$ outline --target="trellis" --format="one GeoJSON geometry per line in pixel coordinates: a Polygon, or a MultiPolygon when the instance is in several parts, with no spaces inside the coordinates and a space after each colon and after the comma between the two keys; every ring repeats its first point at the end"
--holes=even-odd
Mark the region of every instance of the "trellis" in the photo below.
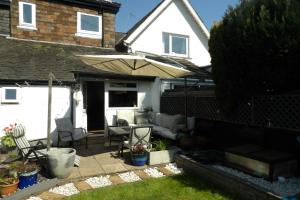
{"type": "MultiPolygon", "coordinates": [[[[300,95],[285,95],[263,96],[254,97],[247,102],[245,102],[239,105],[237,117],[233,120],[225,117],[220,113],[220,110],[214,95],[207,95],[202,92],[189,92],[187,96],[187,102],[188,108],[187,110],[188,116],[194,116],[203,119],[218,121],[224,121],[241,124],[245,124],[262,127],[279,128],[293,130],[300,130],[300,95]]],[[[161,112],[172,114],[185,114],[185,95],[181,92],[165,92],[161,98],[161,112]]]]}

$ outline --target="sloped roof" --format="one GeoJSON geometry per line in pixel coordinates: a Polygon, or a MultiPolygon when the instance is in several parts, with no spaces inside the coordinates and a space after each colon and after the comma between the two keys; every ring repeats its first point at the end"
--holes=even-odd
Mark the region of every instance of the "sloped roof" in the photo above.
{"type": "MultiPolygon", "coordinates": [[[[156,16],[154,16],[156,11],[161,7],[165,7],[169,5],[170,4],[163,4],[168,1],[171,2],[173,1],[171,0],[162,0],[159,4],[146,15],[139,21],[129,30],[124,38],[118,42],[117,46],[120,47],[124,44],[125,41],[129,39],[129,38],[142,24],[146,23],[149,18],[152,17],[155,19],[156,16]]],[[[193,18],[195,19],[197,23],[201,28],[206,36],[209,37],[209,33],[205,25],[200,17],[190,4],[188,0],[181,0],[190,12],[193,18]]]]}
{"type": "Polygon", "coordinates": [[[47,43],[27,41],[11,39],[7,39],[4,37],[0,37],[0,81],[10,80],[44,81],[48,81],[48,75],[51,71],[59,81],[75,82],[73,73],[89,73],[110,76],[116,75],[99,70],[82,62],[76,55],[88,54],[91,55],[102,54],[100,55],[122,54],[114,50],[92,47],[88,47],[69,45],[47,43]]]}

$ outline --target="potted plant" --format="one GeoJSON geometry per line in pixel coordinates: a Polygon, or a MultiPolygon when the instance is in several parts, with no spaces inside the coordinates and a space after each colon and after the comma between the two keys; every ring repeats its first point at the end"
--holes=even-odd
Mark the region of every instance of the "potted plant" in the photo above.
{"type": "Polygon", "coordinates": [[[142,144],[138,144],[136,145],[132,148],[131,153],[132,164],[136,166],[142,166],[146,164],[147,160],[147,155],[145,146],[142,144]]]}
{"type": "Polygon", "coordinates": [[[17,172],[18,172],[19,180],[18,188],[21,189],[23,189],[33,185],[37,183],[38,179],[38,173],[40,169],[40,168],[36,163],[20,162],[19,162],[16,168],[17,172]]]}
{"type": "Polygon", "coordinates": [[[15,192],[17,189],[19,181],[18,178],[17,174],[14,168],[14,165],[11,165],[7,168],[1,168],[0,173],[0,192],[2,197],[4,196],[8,196],[15,192]]]}
{"type": "Polygon", "coordinates": [[[148,158],[149,156],[148,163],[150,165],[154,165],[166,163],[174,162],[175,155],[180,149],[174,146],[170,146],[170,142],[168,140],[164,139],[160,139],[153,142],[152,143],[153,148],[150,150],[148,158]]]}
{"type": "Polygon", "coordinates": [[[3,130],[4,134],[5,135],[1,137],[1,140],[2,150],[6,152],[13,150],[16,146],[15,142],[14,141],[12,136],[12,132],[14,128],[16,125],[17,124],[12,124],[8,127],[5,127],[3,130]]]}

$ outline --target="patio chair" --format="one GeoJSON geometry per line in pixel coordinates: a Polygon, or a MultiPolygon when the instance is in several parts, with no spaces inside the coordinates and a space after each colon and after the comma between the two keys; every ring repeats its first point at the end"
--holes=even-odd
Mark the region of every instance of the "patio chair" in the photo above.
{"type": "Polygon", "coordinates": [[[57,128],[58,136],[58,141],[57,146],[59,147],[60,142],[71,142],[73,147],[74,145],[74,141],[77,141],[85,139],[85,145],[87,149],[88,147],[88,138],[87,136],[89,135],[85,129],[83,128],[74,128],[70,118],[57,118],[55,120],[57,128]]]}
{"type": "Polygon", "coordinates": [[[125,139],[122,143],[119,151],[121,151],[121,155],[123,158],[123,153],[124,147],[125,147],[131,150],[135,146],[139,144],[143,144],[146,149],[151,149],[151,145],[150,141],[152,129],[152,126],[136,126],[131,128],[131,132],[128,140],[125,139]]]}
{"type": "Polygon", "coordinates": [[[36,159],[41,165],[41,158],[45,158],[46,156],[46,145],[40,140],[33,146],[30,144],[25,135],[25,128],[23,125],[19,124],[17,124],[15,128],[13,130],[12,136],[15,143],[17,147],[21,153],[23,160],[27,160],[36,159]]]}

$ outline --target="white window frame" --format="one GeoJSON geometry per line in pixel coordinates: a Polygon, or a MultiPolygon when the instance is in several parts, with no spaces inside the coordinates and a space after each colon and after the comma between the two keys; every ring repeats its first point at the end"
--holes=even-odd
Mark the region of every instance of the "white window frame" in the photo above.
{"type": "Polygon", "coordinates": [[[37,30],[36,25],[36,5],[31,3],[23,2],[19,2],[19,24],[18,28],[28,29],[33,30],[37,30]],[[23,9],[23,5],[30,5],[32,9],[32,23],[28,23],[24,22],[24,20],[23,15],[24,17],[23,9]]]}
{"type": "Polygon", "coordinates": [[[96,39],[102,39],[102,16],[89,14],[80,12],[77,12],[77,33],[75,35],[79,37],[93,38],[96,39]],[[81,29],[81,16],[83,15],[91,16],[93,17],[97,17],[99,21],[99,30],[98,32],[94,31],[90,31],[84,30],[81,29]]]}
{"type": "Polygon", "coordinates": [[[167,34],[168,35],[169,43],[169,53],[166,53],[165,50],[165,45],[163,45],[163,51],[163,55],[168,55],[178,57],[189,57],[189,36],[185,35],[175,34],[173,33],[163,32],[162,36],[163,40],[163,44],[164,44],[165,40],[164,42],[164,34],[167,34]],[[184,54],[179,54],[172,51],[172,37],[184,38],[186,41],[186,53],[184,54]]]}
{"type": "Polygon", "coordinates": [[[10,104],[8,103],[12,103],[16,104],[20,102],[20,91],[18,87],[2,87],[1,92],[2,93],[1,98],[1,103],[6,104],[4,103],[10,104]],[[15,100],[9,99],[7,99],[5,98],[6,94],[6,90],[8,89],[15,89],[16,91],[16,98],[15,100]]]}
{"type": "Polygon", "coordinates": [[[126,87],[111,87],[110,83],[122,83],[120,82],[111,82],[109,83],[108,92],[108,108],[111,109],[137,109],[138,107],[139,100],[138,83],[136,82],[122,82],[125,83],[135,83],[136,85],[135,89],[133,86],[132,88],[126,87]],[[136,91],[137,93],[137,105],[134,107],[110,107],[109,104],[109,92],[111,91],[136,91]]]}

